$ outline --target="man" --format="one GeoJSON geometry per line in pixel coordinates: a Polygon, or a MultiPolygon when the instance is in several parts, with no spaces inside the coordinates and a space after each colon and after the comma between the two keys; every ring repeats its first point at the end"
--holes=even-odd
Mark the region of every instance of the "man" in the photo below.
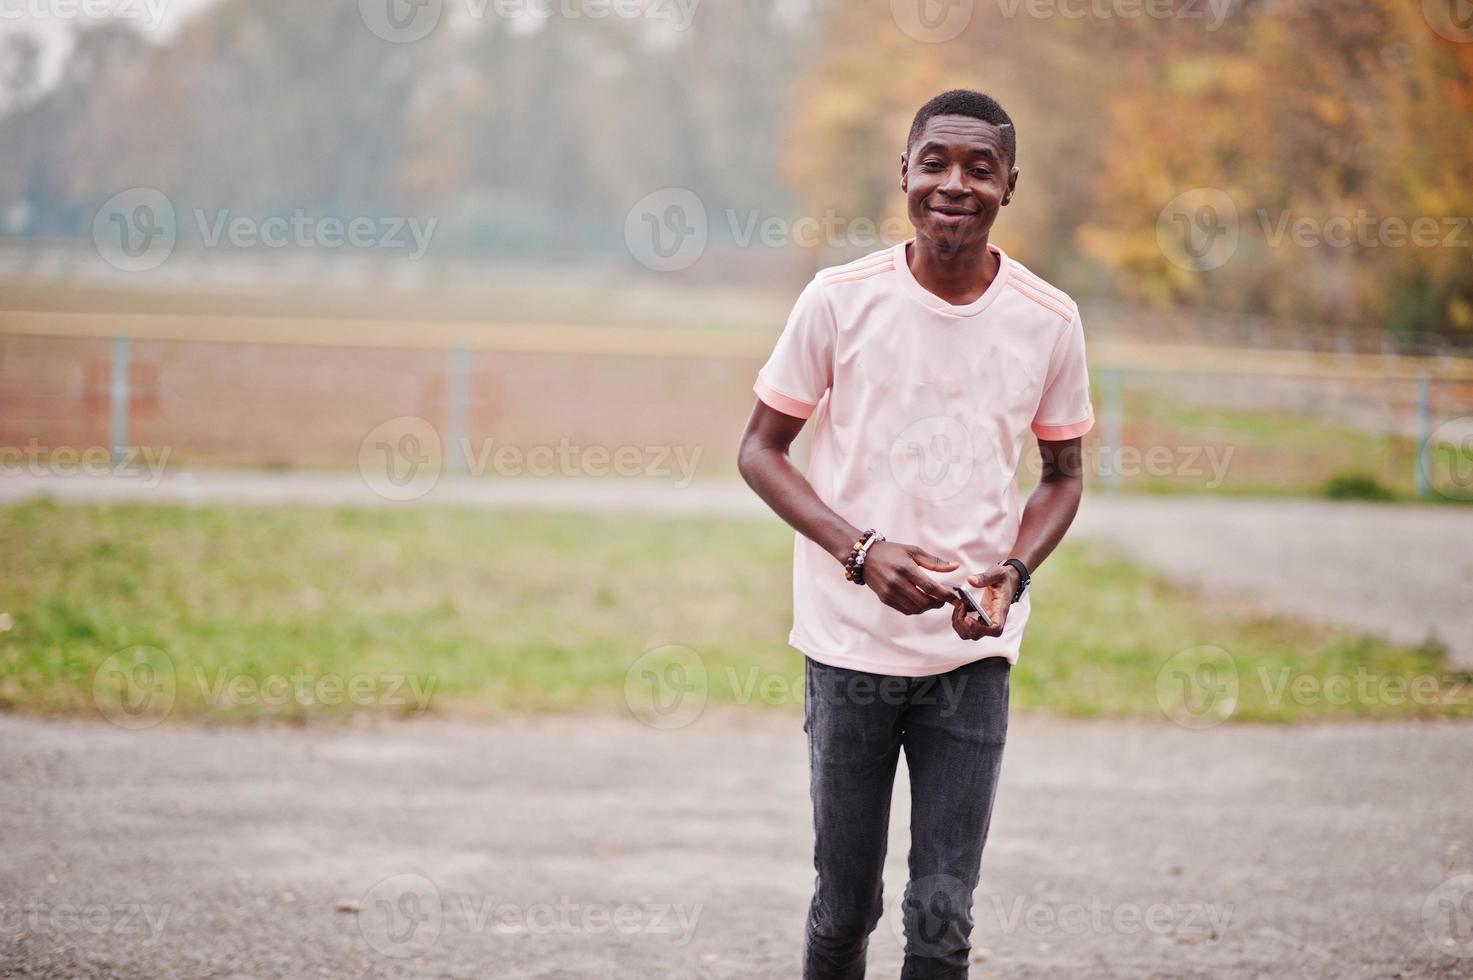
{"type": "Polygon", "coordinates": [[[938,96],[918,110],[900,164],[900,181],[915,238],[818,274],[804,290],[755,386],[758,399],[740,447],[740,469],[748,484],[795,530],[793,646],[806,655],[806,696],[817,877],[806,929],[805,978],[862,978],[869,935],[883,912],[881,884],[894,773],[903,750],[911,782],[909,881],[901,908],[907,943],[903,979],[967,976],[975,889],[1006,735],[1009,678],[1029,611],[1027,580],[1065,535],[1081,498],[1080,439],[1092,426],[1082,327],[1076,304],[988,242],[993,222],[1017,189],[1015,131],[1008,114],[987,95],[958,89],[938,96]],[[1043,457],[1041,479],[1019,517],[1015,477],[1030,430],[1043,457]],[[789,459],[789,447],[809,417],[815,419],[808,479],[789,459]],[[966,580],[986,619],[952,589],[966,580]]]}

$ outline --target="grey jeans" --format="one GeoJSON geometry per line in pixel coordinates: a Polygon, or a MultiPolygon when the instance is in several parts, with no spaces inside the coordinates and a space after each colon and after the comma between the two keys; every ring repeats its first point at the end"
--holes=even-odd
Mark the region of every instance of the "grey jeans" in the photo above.
{"type": "Polygon", "coordinates": [[[807,659],[805,721],[810,757],[810,785],[815,827],[815,889],[805,931],[804,980],[857,980],[864,976],[868,940],[883,912],[882,881],[893,783],[900,751],[905,753],[911,788],[909,880],[901,905],[906,941],[902,980],[967,977],[974,891],[979,880],[981,855],[988,831],[1007,729],[1010,665],[1003,657],[990,657],[929,678],[889,676],[833,667],[807,659]]]}

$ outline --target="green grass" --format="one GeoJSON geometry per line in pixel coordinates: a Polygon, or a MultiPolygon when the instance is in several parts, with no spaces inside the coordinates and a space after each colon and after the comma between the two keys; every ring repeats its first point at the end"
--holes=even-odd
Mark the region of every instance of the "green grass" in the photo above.
{"type": "MultiPolygon", "coordinates": [[[[797,711],[801,657],[784,643],[790,621],[790,532],[775,520],[634,517],[432,509],[298,510],[116,506],[72,507],[42,502],[0,508],[0,707],[36,714],[115,715],[119,670],[152,669],[151,683],[167,675],[172,696],[141,704],[144,718],[162,705],[175,720],[323,719],[354,713],[475,715],[577,710],[625,712],[625,676],[646,651],[675,646],[694,653],[652,654],[641,666],[672,660],[705,673],[711,701],[797,711]]],[[[1337,717],[1468,716],[1473,689],[1457,693],[1438,649],[1411,649],[1287,620],[1254,616],[1228,600],[1197,597],[1112,557],[1067,544],[1038,575],[1033,617],[1013,685],[1014,706],[1071,715],[1161,717],[1157,677],[1177,651],[1209,644],[1227,651],[1240,682],[1234,720],[1296,721],[1337,717]],[[1447,706],[1360,699],[1339,706],[1323,698],[1270,697],[1282,677],[1429,677],[1458,703],[1447,706]]]]}

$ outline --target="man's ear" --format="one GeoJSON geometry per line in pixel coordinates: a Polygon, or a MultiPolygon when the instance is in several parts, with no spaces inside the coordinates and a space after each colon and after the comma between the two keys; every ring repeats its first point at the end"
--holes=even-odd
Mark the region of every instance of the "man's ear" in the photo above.
{"type": "Polygon", "coordinates": [[[901,174],[900,189],[904,192],[908,192],[908,152],[902,153],[900,157],[900,168],[901,174]]]}
{"type": "Polygon", "coordinates": [[[1008,177],[1008,189],[1003,198],[1001,203],[1004,207],[1009,203],[1015,191],[1019,172],[1018,168],[1014,166],[1010,170],[1008,177]]]}

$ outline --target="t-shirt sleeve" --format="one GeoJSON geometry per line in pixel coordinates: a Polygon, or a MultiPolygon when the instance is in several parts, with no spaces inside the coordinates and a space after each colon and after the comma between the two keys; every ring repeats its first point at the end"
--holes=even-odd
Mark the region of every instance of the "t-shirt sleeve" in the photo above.
{"type": "Polygon", "coordinates": [[[1031,429],[1040,440],[1059,441],[1082,436],[1094,426],[1094,416],[1090,396],[1082,321],[1076,308],[1072,320],[1056,343],[1048,370],[1043,393],[1031,429]]]}
{"type": "Polygon", "coordinates": [[[801,293],[769,358],[758,374],[754,389],[761,401],[783,414],[802,419],[808,419],[832,384],[833,355],[836,326],[819,282],[815,278],[801,293]]]}

